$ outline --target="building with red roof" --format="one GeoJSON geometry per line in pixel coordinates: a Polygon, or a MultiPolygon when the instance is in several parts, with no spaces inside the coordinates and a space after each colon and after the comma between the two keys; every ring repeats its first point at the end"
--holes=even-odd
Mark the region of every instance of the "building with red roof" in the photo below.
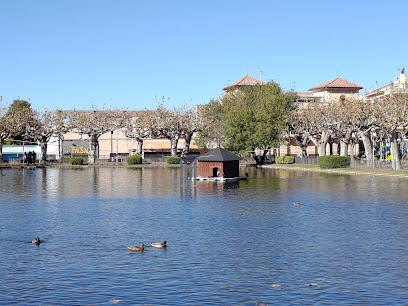
{"type": "Polygon", "coordinates": [[[298,95],[299,97],[297,101],[299,107],[302,108],[307,107],[308,104],[313,103],[337,101],[341,99],[353,97],[353,98],[357,98],[359,95],[359,91],[364,88],[359,85],[346,80],[338,77],[322,84],[313,87],[308,90],[312,92],[299,92],[298,95]]]}

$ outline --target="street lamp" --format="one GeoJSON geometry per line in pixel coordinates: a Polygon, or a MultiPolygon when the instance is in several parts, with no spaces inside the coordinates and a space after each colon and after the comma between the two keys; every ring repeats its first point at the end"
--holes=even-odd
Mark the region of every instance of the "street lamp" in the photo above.
{"type": "Polygon", "coordinates": [[[119,132],[117,132],[116,137],[116,146],[117,144],[116,148],[117,146],[116,151],[116,161],[118,164],[118,144],[119,132]]]}

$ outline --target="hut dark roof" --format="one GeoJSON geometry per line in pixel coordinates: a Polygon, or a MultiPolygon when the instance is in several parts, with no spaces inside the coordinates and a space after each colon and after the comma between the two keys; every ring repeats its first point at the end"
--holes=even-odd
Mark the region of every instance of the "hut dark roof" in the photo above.
{"type": "Polygon", "coordinates": [[[219,162],[226,161],[241,160],[242,158],[222,148],[216,148],[202,155],[197,158],[198,161],[214,161],[219,162]]]}

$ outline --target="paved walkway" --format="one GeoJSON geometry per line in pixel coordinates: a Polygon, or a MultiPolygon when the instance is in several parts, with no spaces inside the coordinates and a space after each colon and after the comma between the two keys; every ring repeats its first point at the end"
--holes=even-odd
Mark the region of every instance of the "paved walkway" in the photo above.
{"type": "Polygon", "coordinates": [[[371,169],[373,170],[351,168],[349,169],[342,168],[340,169],[321,169],[317,167],[305,167],[302,165],[279,165],[274,164],[270,165],[265,165],[261,168],[266,168],[287,170],[300,171],[317,172],[330,173],[352,175],[363,175],[382,176],[391,177],[408,178],[408,171],[404,170],[405,171],[395,171],[389,170],[371,169]]]}

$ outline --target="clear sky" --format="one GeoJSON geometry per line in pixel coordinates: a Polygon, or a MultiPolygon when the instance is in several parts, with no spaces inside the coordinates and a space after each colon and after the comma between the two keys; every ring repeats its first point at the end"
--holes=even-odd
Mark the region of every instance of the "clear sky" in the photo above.
{"type": "Polygon", "coordinates": [[[0,94],[5,104],[19,98],[29,100],[34,108],[90,108],[91,104],[138,109],[155,107],[155,96],[170,98],[169,105],[179,105],[183,103],[202,104],[222,95],[222,88],[248,74],[258,78],[262,69],[264,81],[275,80],[285,89],[293,88],[301,92],[339,76],[364,87],[363,91],[389,83],[408,62],[408,38],[406,16],[408,1],[394,1],[388,4],[384,1],[287,1],[193,0],[185,1],[99,0],[39,1],[1,0],[0,5],[0,94]]]}

